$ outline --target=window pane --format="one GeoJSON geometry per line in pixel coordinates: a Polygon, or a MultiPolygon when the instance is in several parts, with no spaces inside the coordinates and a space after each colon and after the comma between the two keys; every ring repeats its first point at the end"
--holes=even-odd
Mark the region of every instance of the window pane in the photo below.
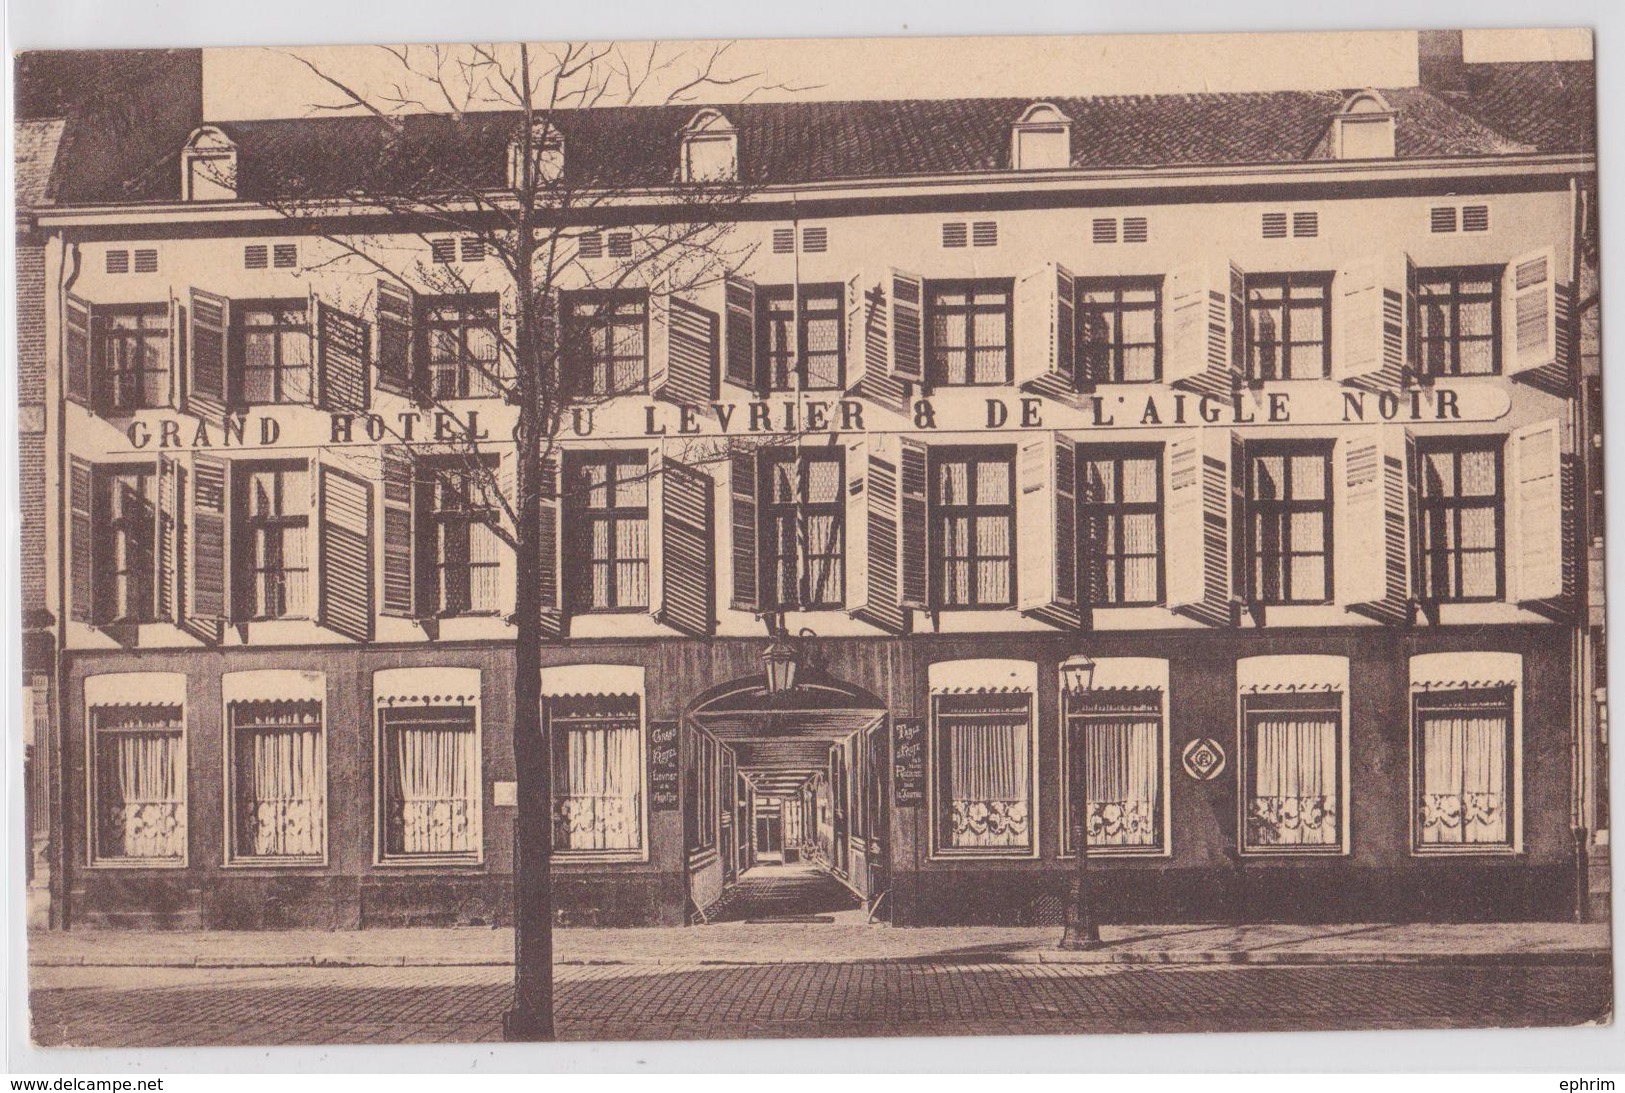
{"type": "Polygon", "coordinates": [[[387,826],[389,851],[396,854],[476,854],[480,848],[480,825],[477,805],[480,771],[472,708],[464,706],[383,711],[389,768],[387,826]]]}
{"type": "Polygon", "coordinates": [[[1024,848],[1030,845],[1029,729],[1026,720],[990,718],[947,719],[947,792],[949,811],[949,844],[956,848],[1024,848]]]}
{"type": "Polygon", "coordinates": [[[985,461],[976,464],[976,493],[975,500],[978,505],[1005,504],[1009,502],[1010,476],[1009,464],[1001,461],[985,461]]]}
{"type": "Polygon", "coordinates": [[[1123,464],[1123,501],[1130,503],[1151,503],[1156,501],[1159,489],[1159,467],[1158,460],[1151,458],[1126,459],[1123,464]]]}
{"type": "Polygon", "coordinates": [[[1474,844],[1509,845],[1510,802],[1507,765],[1508,715],[1491,709],[1464,708],[1459,710],[1426,711],[1420,714],[1421,787],[1417,810],[1418,839],[1425,846],[1470,845],[1474,844]]]}
{"type": "Polygon", "coordinates": [[[181,709],[177,706],[104,707],[91,710],[96,734],[95,773],[96,795],[96,851],[98,858],[183,859],[186,847],[186,819],[184,805],[185,766],[181,730],[181,709]]]}
{"type": "Polygon", "coordinates": [[[1249,847],[1338,845],[1338,721],[1337,716],[1310,711],[1297,711],[1251,717],[1251,782],[1246,825],[1249,847]]]}
{"type": "MultiPolygon", "coordinates": [[[[1081,738],[1088,741],[1083,778],[1087,792],[1085,818],[1088,843],[1092,847],[1156,847],[1160,841],[1160,815],[1161,719],[1141,716],[1107,717],[1097,716],[1073,717],[1069,749],[1077,749],[1081,738]]],[[[1072,807],[1077,808],[1077,787],[1074,783],[1072,807]]],[[[1075,848],[1075,838],[1068,832],[1068,845],[1075,848]]]]}

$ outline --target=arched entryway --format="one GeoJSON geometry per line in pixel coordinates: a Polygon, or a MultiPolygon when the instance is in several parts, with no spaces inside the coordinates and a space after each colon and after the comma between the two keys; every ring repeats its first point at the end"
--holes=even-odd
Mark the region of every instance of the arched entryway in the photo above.
{"type": "MultiPolygon", "coordinates": [[[[701,806],[687,810],[685,823],[704,825],[716,818],[716,832],[689,830],[690,847],[713,843],[717,853],[691,856],[689,878],[691,901],[696,920],[863,920],[881,904],[887,881],[885,838],[888,828],[888,714],[883,702],[870,692],[808,666],[801,666],[791,686],[771,688],[767,673],[733,680],[702,692],[685,711],[685,726],[695,739],[691,753],[701,765],[715,752],[717,803],[714,813],[701,806]]],[[[694,783],[705,786],[711,772],[696,769],[694,783]]]]}

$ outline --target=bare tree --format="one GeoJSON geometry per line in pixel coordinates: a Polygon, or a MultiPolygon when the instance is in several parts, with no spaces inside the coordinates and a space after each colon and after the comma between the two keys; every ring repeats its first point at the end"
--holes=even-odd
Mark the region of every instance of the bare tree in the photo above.
{"type": "Polygon", "coordinates": [[[769,88],[759,73],[730,71],[727,46],[576,44],[381,47],[382,79],[353,78],[291,53],[332,95],[312,112],[350,119],[330,131],[343,146],[238,166],[263,180],[258,199],[325,238],[330,245],[320,264],[352,274],[378,312],[378,381],[393,380],[425,407],[469,395],[468,383],[516,408],[511,474],[496,472],[488,448],[509,438],[475,436],[473,429],[400,448],[409,457],[457,467],[491,517],[489,527],[513,553],[516,579],[510,620],[515,634],[513,740],[519,798],[514,867],[515,999],[504,1025],[509,1039],[539,1040],[553,1037],[551,902],[551,745],[541,713],[540,670],[544,641],[557,632],[556,601],[543,587],[554,525],[556,441],[580,410],[625,391],[611,368],[601,382],[584,382],[565,365],[579,355],[582,324],[559,312],[560,289],[647,288],[664,300],[715,285],[750,257],[750,248],[731,241],[734,207],[750,192],[735,172],[680,169],[676,136],[692,111],[681,106],[708,97],[740,99],[769,88]],[[457,262],[423,260],[432,243],[472,248],[500,268],[500,330],[468,379],[444,382],[418,360],[393,290],[463,294],[471,288],[457,262]],[[595,109],[637,107],[648,124],[621,126],[622,143],[612,147],[592,121],[595,109]],[[614,263],[583,262],[582,236],[614,225],[614,263]],[[356,229],[357,209],[375,213],[374,227],[356,229]]]}

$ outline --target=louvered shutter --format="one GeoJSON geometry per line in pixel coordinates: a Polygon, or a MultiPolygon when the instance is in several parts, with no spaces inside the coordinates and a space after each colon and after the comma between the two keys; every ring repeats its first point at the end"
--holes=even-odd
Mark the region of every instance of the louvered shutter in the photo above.
{"type": "Polygon", "coordinates": [[[1170,607],[1176,609],[1200,605],[1204,595],[1202,536],[1203,515],[1201,469],[1201,437],[1196,430],[1175,436],[1167,442],[1163,463],[1165,480],[1164,527],[1167,598],[1170,607]]]}
{"type": "Polygon", "coordinates": [[[227,298],[192,288],[190,300],[188,411],[200,417],[222,417],[229,400],[229,382],[230,360],[229,348],[230,302],[227,298]]]}
{"type": "Polygon", "coordinates": [[[407,396],[414,395],[415,370],[413,360],[415,349],[414,325],[415,297],[410,291],[380,279],[377,284],[376,313],[378,332],[378,385],[380,389],[407,396]]]}
{"type": "Polygon", "coordinates": [[[1079,623],[1077,586],[1078,562],[1076,543],[1076,451],[1071,439],[1064,437],[1042,434],[1022,437],[1017,453],[1017,552],[1018,606],[1023,612],[1057,626],[1074,627],[1079,623]]]}
{"type": "Polygon", "coordinates": [[[1512,579],[1509,583],[1514,599],[1522,604],[1555,599],[1563,594],[1562,424],[1555,418],[1514,431],[1509,438],[1512,514],[1508,561],[1512,579]]]}
{"type": "Polygon", "coordinates": [[[1076,353],[1074,278],[1066,268],[1051,262],[1017,280],[1014,300],[1016,323],[1014,363],[1017,383],[1030,390],[1055,396],[1065,395],[1075,387],[1074,364],[1076,353]]]}
{"type": "Polygon", "coordinates": [[[1228,309],[1221,315],[1210,312],[1209,325],[1210,367],[1215,383],[1224,390],[1234,390],[1248,373],[1246,323],[1245,273],[1236,263],[1230,262],[1227,275],[1228,309]]]}
{"type": "Polygon", "coordinates": [[[318,458],[317,466],[318,602],[318,624],[357,641],[370,641],[374,635],[373,488],[369,481],[318,458]]]}
{"type": "Polygon", "coordinates": [[[1165,531],[1168,601],[1174,611],[1217,626],[1232,621],[1232,524],[1241,524],[1234,511],[1231,469],[1234,460],[1229,429],[1205,429],[1182,434],[1169,441],[1166,453],[1165,531]]]}
{"type": "Polygon", "coordinates": [[[888,363],[891,374],[895,377],[916,382],[924,381],[923,281],[916,275],[894,270],[889,274],[888,313],[887,325],[890,336],[888,363]]]}
{"type": "Polygon", "coordinates": [[[845,607],[852,614],[867,604],[869,545],[867,528],[869,507],[868,484],[868,457],[870,438],[860,435],[846,440],[843,450],[843,535],[845,607]]]}
{"type": "Polygon", "coordinates": [[[867,371],[868,359],[866,322],[865,275],[859,274],[849,278],[845,284],[844,305],[844,345],[843,349],[844,389],[845,393],[856,393],[863,384],[867,371]]]}
{"type": "Polygon", "coordinates": [[[1407,273],[1408,258],[1391,255],[1364,259],[1338,272],[1333,313],[1334,324],[1332,378],[1348,383],[1377,383],[1397,387],[1403,380],[1406,357],[1407,273]]]}
{"type": "Polygon", "coordinates": [[[647,392],[658,397],[667,389],[669,380],[671,313],[672,297],[663,282],[658,282],[649,289],[646,298],[647,329],[646,354],[647,392]]]}
{"type": "Polygon", "coordinates": [[[1557,361],[1558,333],[1557,329],[1556,274],[1553,249],[1547,248],[1523,255],[1509,263],[1504,274],[1504,294],[1506,320],[1504,357],[1508,375],[1514,375],[1549,366],[1557,361]]]}
{"type": "Polygon", "coordinates": [[[538,475],[537,560],[538,572],[533,576],[520,573],[518,580],[535,579],[537,585],[541,632],[548,637],[557,637],[563,634],[566,592],[561,570],[568,553],[563,546],[564,524],[562,510],[566,490],[561,488],[560,461],[555,455],[541,459],[538,475]]]}
{"type": "Polygon", "coordinates": [[[659,512],[661,547],[661,607],[656,620],[690,636],[706,636],[714,632],[716,611],[714,584],[715,562],[714,552],[713,481],[705,472],[668,458],[661,463],[661,508],[659,512]]]}
{"type": "Polygon", "coordinates": [[[1408,377],[1420,372],[1419,306],[1418,297],[1419,281],[1418,270],[1413,259],[1407,254],[1404,264],[1404,277],[1402,362],[1403,376],[1408,377]]]}
{"type": "Polygon", "coordinates": [[[847,605],[850,616],[893,633],[902,633],[907,629],[908,617],[899,602],[898,573],[900,524],[897,440],[895,436],[875,434],[849,444],[846,452],[847,482],[846,528],[847,544],[847,605]]]}
{"type": "Polygon", "coordinates": [[[69,553],[69,616],[73,621],[87,623],[99,620],[96,605],[94,505],[95,493],[95,468],[85,460],[70,456],[69,477],[70,548],[69,553]]]}
{"type": "Polygon", "coordinates": [[[930,491],[928,450],[924,444],[906,437],[899,437],[900,525],[899,568],[900,603],[904,606],[922,610],[929,608],[929,495],[930,491]]]}
{"type": "Polygon", "coordinates": [[[1348,605],[1376,604],[1386,599],[1385,510],[1386,506],[1383,431],[1379,425],[1354,426],[1339,439],[1335,455],[1338,487],[1334,495],[1334,570],[1338,600],[1348,605]]]}
{"type": "Polygon", "coordinates": [[[388,446],[381,449],[382,469],[382,614],[410,618],[417,616],[414,498],[416,483],[415,467],[409,454],[397,446],[388,446]]]}
{"type": "Polygon", "coordinates": [[[729,448],[730,476],[730,515],[732,534],[732,560],[733,566],[732,605],[735,610],[756,612],[760,609],[760,565],[758,543],[759,454],[755,446],[735,442],[729,448]]]}
{"type": "Polygon", "coordinates": [[[190,554],[187,570],[188,583],[187,613],[190,618],[206,621],[229,621],[230,606],[228,593],[229,543],[229,463],[209,456],[193,455],[189,528],[190,554]]]}
{"type": "Polygon", "coordinates": [[[157,497],[154,545],[156,560],[156,607],[158,620],[178,624],[181,620],[181,582],[185,569],[181,555],[181,525],[183,502],[183,472],[179,459],[161,454],[157,461],[157,497]]]}
{"type": "Polygon", "coordinates": [[[69,400],[87,407],[91,406],[96,393],[97,385],[93,361],[96,351],[93,335],[93,307],[87,302],[69,293],[64,301],[64,391],[69,400]]]}
{"type": "Polygon", "coordinates": [[[1232,388],[1233,369],[1245,371],[1245,346],[1240,334],[1245,323],[1233,320],[1233,312],[1243,304],[1240,285],[1226,283],[1240,280],[1241,272],[1232,265],[1227,274],[1216,275],[1207,266],[1193,266],[1172,271],[1166,281],[1163,365],[1165,380],[1181,387],[1205,393],[1219,393],[1232,388]],[[1237,344],[1232,343],[1233,327],[1237,344]]]}
{"type": "Polygon", "coordinates": [[[724,284],[724,380],[754,393],[759,387],[758,372],[756,365],[756,288],[753,282],[740,278],[728,277],[724,284]]]}
{"type": "MultiPolygon", "coordinates": [[[[717,397],[718,339],[719,320],[713,312],[680,296],[667,294],[658,308],[664,320],[664,363],[658,367],[655,363],[655,324],[651,320],[651,394],[675,403],[692,405],[710,402],[717,397]]],[[[657,297],[651,296],[651,315],[655,314],[657,297]]]]}
{"type": "Polygon", "coordinates": [[[364,321],[312,297],[312,324],[317,383],[317,403],[322,409],[334,412],[357,412],[367,410],[370,401],[369,364],[370,352],[368,327],[364,321]]]}

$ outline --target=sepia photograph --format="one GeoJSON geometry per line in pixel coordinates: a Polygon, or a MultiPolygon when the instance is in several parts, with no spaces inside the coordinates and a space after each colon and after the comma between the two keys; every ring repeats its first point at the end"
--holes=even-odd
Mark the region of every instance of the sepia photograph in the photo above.
{"type": "Polygon", "coordinates": [[[13,63],[15,372],[25,838],[28,1035],[40,1049],[1589,1027],[1613,1023],[1596,73],[1589,30],[1431,30],[1162,35],[671,40],[20,51],[13,63]]]}

